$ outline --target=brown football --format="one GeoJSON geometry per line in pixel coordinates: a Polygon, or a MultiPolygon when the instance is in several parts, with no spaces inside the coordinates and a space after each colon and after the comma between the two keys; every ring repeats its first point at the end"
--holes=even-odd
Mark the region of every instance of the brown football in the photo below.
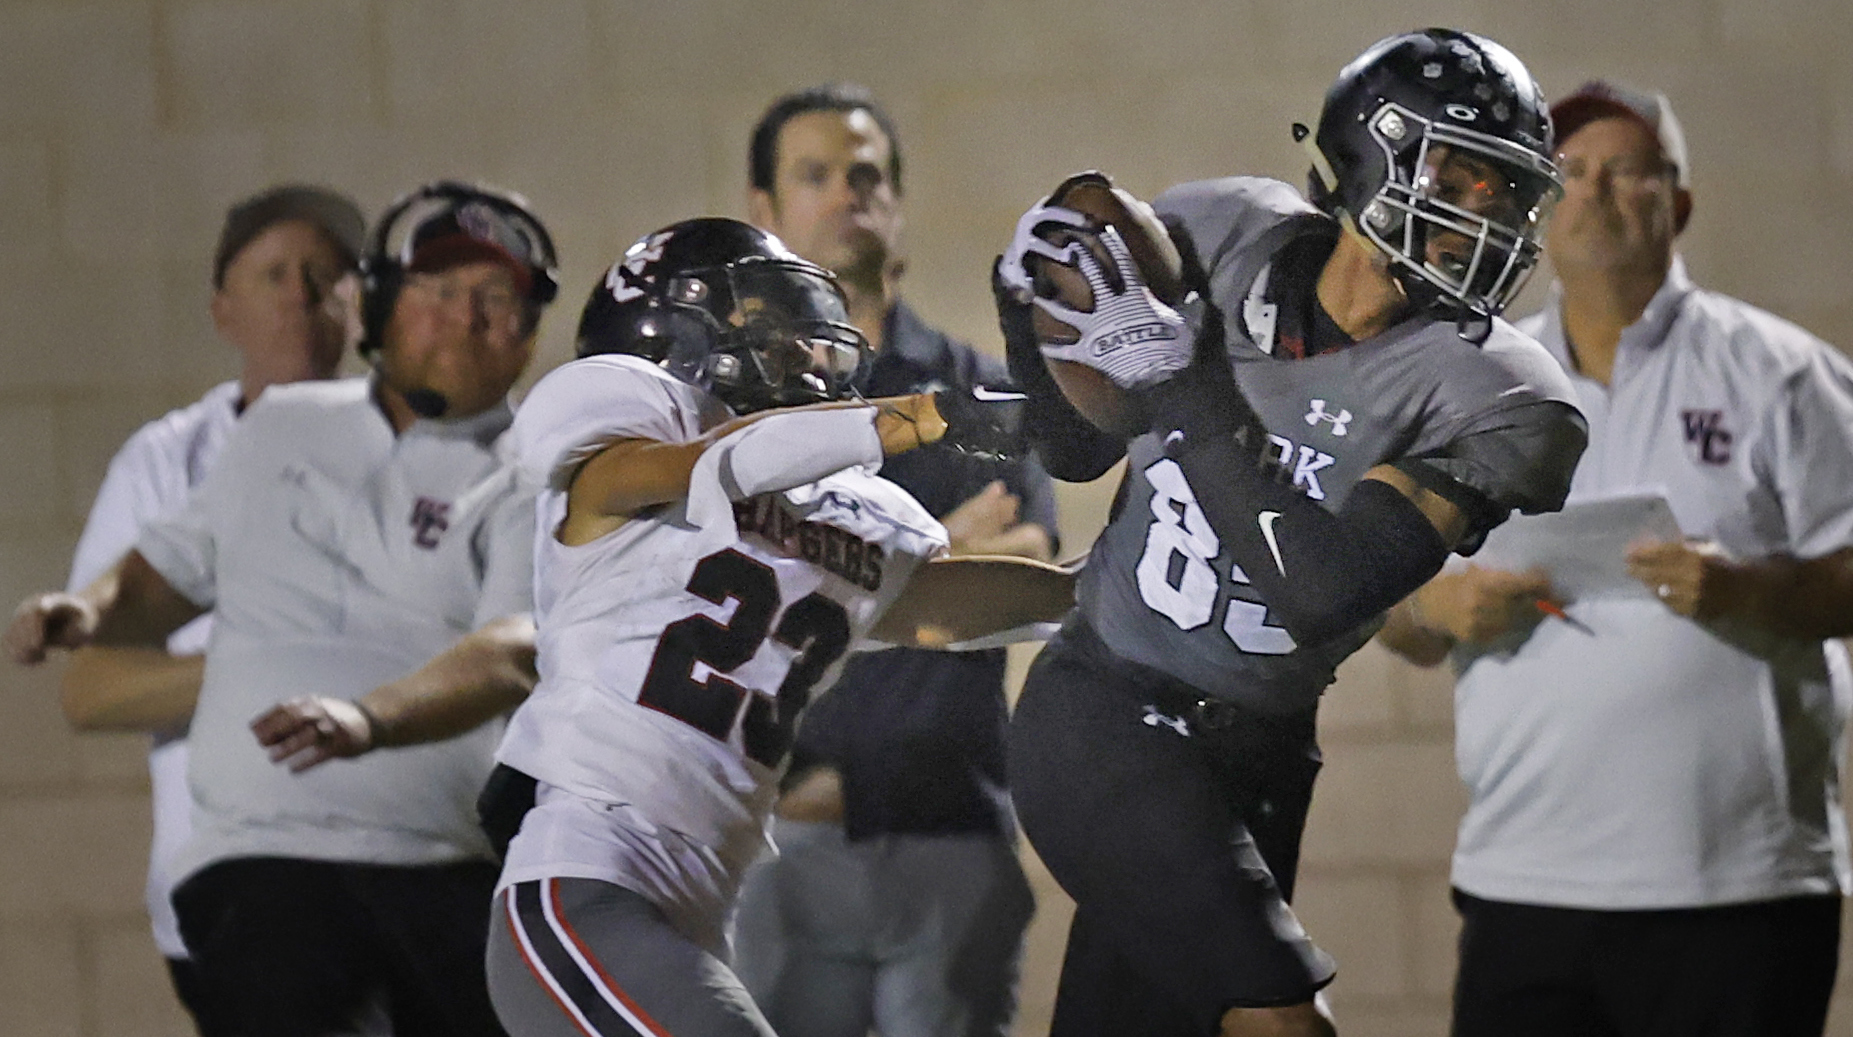
{"type": "MultiPolygon", "coordinates": [[[[1151,206],[1116,186],[1104,173],[1089,170],[1066,178],[1050,195],[1050,203],[1085,213],[1096,230],[1112,226],[1123,240],[1147,284],[1160,300],[1176,306],[1184,297],[1181,256],[1151,206]]],[[[1068,402],[1095,426],[1117,435],[1130,436],[1142,430],[1143,422],[1131,398],[1103,374],[1082,364],[1045,357],[1045,364],[1068,402]]],[[[1093,292],[1078,269],[1031,254],[1025,262],[1038,294],[1076,310],[1092,311],[1093,292]]],[[[1071,344],[1079,338],[1078,331],[1037,307],[1033,314],[1033,327],[1039,344],[1071,344]]],[[[1078,239],[1089,247],[1104,269],[1112,271],[1111,261],[1094,239],[1057,227],[1045,235],[1045,239],[1059,246],[1078,239]]]]}

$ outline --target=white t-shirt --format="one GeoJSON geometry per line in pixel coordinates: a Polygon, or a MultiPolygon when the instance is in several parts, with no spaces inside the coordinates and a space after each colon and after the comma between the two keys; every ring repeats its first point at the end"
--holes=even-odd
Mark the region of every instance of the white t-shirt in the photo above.
{"type": "MultiPolygon", "coordinates": [[[[133,546],[144,525],[155,518],[178,511],[212,465],[237,416],[241,385],[234,380],[214,387],[196,402],[143,425],[124,443],[110,463],[74,553],[68,589],[77,592],[113,567],[133,546]]],[[[145,896],[156,945],[165,957],[187,958],[171,903],[170,861],[190,834],[190,801],[186,788],[187,744],[183,733],[156,734],[149,756],[153,833],[145,896]]],[[[211,615],[199,617],[170,636],[167,648],[175,656],[204,653],[211,629],[211,615]]]]}
{"type": "MultiPolygon", "coordinates": [[[[1840,645],[1782,639],[1729,624],[1697,624],[1646,598],[1574,602],[1569,612],[1596,632],[1592,637],[1559,623],[1542,623],[1522,643],[1457,654],[1457,758],[1472,795],[1454,858],[1454,883],[1469,894],[1494,900],[1600,909],[1691,907],[1847,891],[1850,877],[1840,786],[1848,691],[1840,645]]],[[[1610,387],[1571,373],[1591,438],[1574,476],[1571,500],[1629,491],[1661,489],[1686,535],[1717,540],[1734,557],[1817,557],[1853,544],[1853,364],[1803,330],[1738,301],[1693,288],[1677,263],[1639,322],[1623,333],[1610,387]]],[[[1555,296],[1545,312],[1522,325],[1571,370],[1555,296]]]]}
{"type": "Polygon", "coordinates": [[[693,472],[688,499],[661,507],[588,544],[567,547],[552,535],[565,514],[567,482],[582,459],[620,437],[687,442],[729,416],[711,396],[634,357],[598,356],[567,364],[544,377],[524,402],[513,429],[524,477],[540,489],[535,537],[536,619],[539,629],[539,686],[512,718],[497,758],[543,782],[545,795],[510,848],[502,883],[571,876],[604,879],[636,889],[678,915],[719,920],[746,864],[761,850],[776,778],[807,696],[829,686],[845,652],[873,626],[918,564],[946,549],[945,529],[904,490],[872,474],[882,455],[869,409],[773,415],[710,446],[693,472]],[[635,849],[640,837],[656,848],[646,855],[635,849]]]}
{"type": "Polygon", "coordinates": [[[418,422],[397,437],[371,397],[368,378],[273,387],[247,411],[209,475],[179,514],[149,524],[137,548],[177,591],[216,614],[202,691],[190,733],[194,833],[174,869],[180,877],[218,860],[259,855],[386,864],[424,864],[490,856],[473,811],[501,728],[495,723],[441,743],[377,752],[296,775],[272,763],[248,730],[250,720],[275,704],[304,694],[354,698],[416,669],[483,622],[530,611],[533,511],[497,444],[511,417],[505,404],[469,419],[418,422]]]}

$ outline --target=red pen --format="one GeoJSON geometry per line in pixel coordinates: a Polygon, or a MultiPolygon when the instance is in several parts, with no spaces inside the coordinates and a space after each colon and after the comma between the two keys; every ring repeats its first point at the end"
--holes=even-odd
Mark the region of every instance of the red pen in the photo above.
{"type": "Polygon", "coordinates": [[[1569,626],[1589,636],[1596,636],[1594,630],[1584,623],[1568,614],[1562,607],[1547,599],[1538,599],[1533,603],[1540,612],[1557,619],[1569,626]]]}

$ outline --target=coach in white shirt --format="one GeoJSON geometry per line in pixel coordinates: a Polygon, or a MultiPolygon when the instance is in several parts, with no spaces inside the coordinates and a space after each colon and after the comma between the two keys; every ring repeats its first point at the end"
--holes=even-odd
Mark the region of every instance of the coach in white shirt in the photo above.
{"type": "Polygon", "coordinates": [[[1464,922],[1453,1031],[1462,1037],[1564,1034],[1820,1035],[1834,978],[1849,856],[1839,792],[1848,684],[1839,637],[1853,632],[1853,364],[1806,332],[1742,302],[1692,286],[1672,247],[1691,210],[1685,143],[1665,99],[1597,82],[1554,106],[1566,192],[1552,219],[1547,245],[1560,282],[1544,312],[1522,324],[1569,370],[1591,432],[1570,500],[1643,489],[1663,491],[1688,541],[1635,546],[1627,563],[1648,594],[1567,603],[1572,622],[1541,618],[1536,603],[1553,592],[1543,576],[1466,568],[1437,578],[1396,610],[1382,637],[1396,650],[1429,665],[1455,650],[1458,768],[1472,795],[1454,858],[1453,881],[1464,922]]]}
{"type": "Polygon", "coordinates": [[[488,773],[500,725],[297,775],[272,765],[247,728],[254,716],[300,695],[353,699],[410,673],[472,632],[531,611],[532,509],[499,445],[512,416],[505,397],[530,358],[539,311],[554,293],[556,263],[544,229],[516,197],[448,182],[419,190],[388,212],[364,256],[366,341],[375,369],[371,377],[273,388],[248,410],[205,480],[177,515],[151,523],[123,563],[80,595],[45,595],[23,606],[8,635],[15,653],[91,643],[73,662],[74,673],[124,647],[152,647],[208,607],[216,618],[190,737],[194,833],[176,860],[175,909],[201,983],[230,1032],[275,1035],[347,1033],[385,1015],[396,1033],[499,1034],[481,972],[489,897],[497,870],[474,815],[474,800],[488,773]]]}
{"type": "MultiPolygon", "coordinates": [[[[236,417],[270,385],[333,377],[345,347],[345,318],[334,292],[336,283],[353,272],[363,246],[365,219],[352,201],[329,190],[302,185],[281,185],[241,201],[228,210],[213,261],[211,311],[216,332],[239,354],[239,378],[213,387],[199,401],[147,423],[128,439],[110,463],[74,554],[68,589],[75,594],[119,561],[133,546],[141,530],[152,519],[178,511],[212,466],[236,417]]],[[[164,649],[126,650],[115,658],[123,672],[68,684],[63,700],[66,717],[78,729],[90,731],[145,731],[155,739],[149,756],[154,832],[145,893],[155,944],[167,960],[176,990],[204,1034],[217,1032],[192,973],[169,899],[173,883],[168,863],[189,834],[186,731],[199,690],[211,617],[203,616],[173,633],[164,649]]]]}

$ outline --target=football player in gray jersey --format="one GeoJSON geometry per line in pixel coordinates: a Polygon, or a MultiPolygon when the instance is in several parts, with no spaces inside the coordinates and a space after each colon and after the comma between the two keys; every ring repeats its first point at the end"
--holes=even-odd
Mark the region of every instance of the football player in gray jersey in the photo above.
{"type": "Polygon", "coordinates": [[[1174,308],[1153,294],[1119,230],[1045,201],[1028,212],[997,268],[998,301],[1015,374],[1036,400],[1031,420],[1052,474],[1091,479],[1124,455],[1130,462],[1109,523],[1083,570],[1078,609],[1032,670],[1012,724],[1009,766],[1015,800],[1030,839],[1077,905],[1053,1026],[1053,1034],[1333,1034],[1317,993],[1335,973],[1287,908],[1318,754],[1313,715],[1337,665],[1370,638],[1384,611],[1512,513],[1559,508],[1587,433],[1565,379],[1542,348],[1497,317],[1535,261],[1540,224],[1560,189],[1543,98],[1521,62],[1494,41],[1434,28],[1384,39],[1346,67],[1328,93],[1316,136],[1296,126],[1313,159],[1308,200],[1280,182],[1242,177],[1182,185],[1160,195],[1154,206],[1183,255],[1189,298],[1174,308]],[[1060,396],[1043,357],[1093,367],[1145,417],[1130,443],[1094,428],[1060,396]],[[1076,269],[1093,288],[1090,310],[1063,304],[1046,272],[1052,261],[1076,269]],[[1033,306],[1077,331],[1073,345],[1036,344],[1033,306]]]}

